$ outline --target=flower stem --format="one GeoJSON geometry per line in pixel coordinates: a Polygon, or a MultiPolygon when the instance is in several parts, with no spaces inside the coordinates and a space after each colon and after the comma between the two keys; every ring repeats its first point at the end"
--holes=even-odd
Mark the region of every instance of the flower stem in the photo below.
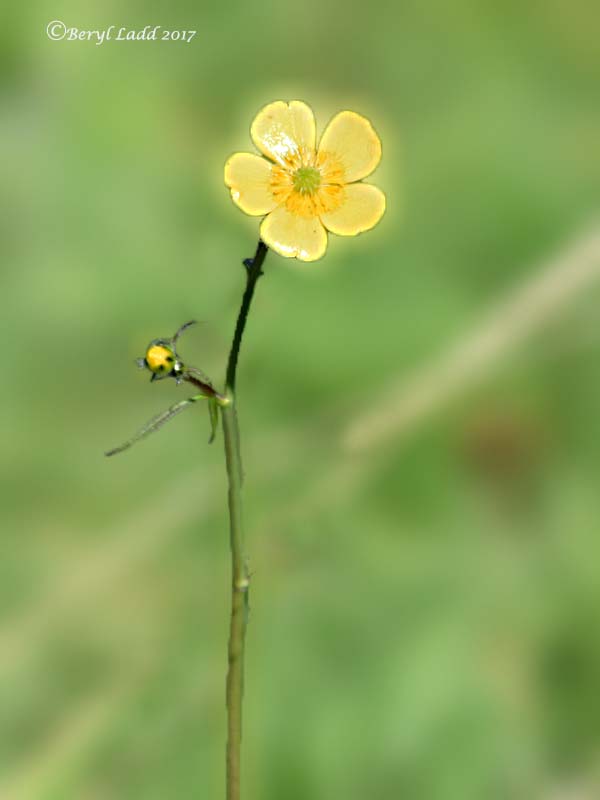
{"type": "Polygon", "coordinates": [[[226,375],[226,389],[233,395],[235,391],[236,373],[239,354],[242,339],[257,280],[262,274],[262,268],[268,249],[263,242],[259,240],[254,258],[244,260],[244,265],[247,270],[247,283],[239,313],[228,361],[226,375]]]}
{"type": "Polygon", "coordinates": [[[237,418],[235,393],[236,373],[241,343],[256,284],[262,273],[262,265],[269,249],[263,242],[259,241],[254,258],[245,260],[247,282],[237,320],[226,371],[225,399],[220,405],[222,414],[228,484],[228,499],[230,523],[230,541],[232,564],[232,590],[226,697],[228,728],[226,754],[226,800],[240,800],[240,761],[242,730],[242,710],[244,671],[244,652],[249,603],[249,574],[244,549],[241,493],[242,483],[242,472],[239,429],[237,418]]]}

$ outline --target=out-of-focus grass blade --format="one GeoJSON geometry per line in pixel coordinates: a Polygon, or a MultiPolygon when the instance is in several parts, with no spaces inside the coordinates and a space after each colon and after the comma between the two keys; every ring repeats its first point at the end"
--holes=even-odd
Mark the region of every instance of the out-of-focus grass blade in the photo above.
{"type": "MultiPolygon", "coordinates": [[[[186,399],[173,405],[165,411],[155,416],[132,437],[122,444],[106,452],[105,455],[109,457],[122,452],[130,448],[135,443],[161,428],[167,422],[172,418],[200,399],[206,399],[205,395],[199,394],[186,399]]],[[[211,440],[214,438],[214,428],[211,440]]],[[[212,410],[211,412],[211,423],[212,421],[212,410]]]]}

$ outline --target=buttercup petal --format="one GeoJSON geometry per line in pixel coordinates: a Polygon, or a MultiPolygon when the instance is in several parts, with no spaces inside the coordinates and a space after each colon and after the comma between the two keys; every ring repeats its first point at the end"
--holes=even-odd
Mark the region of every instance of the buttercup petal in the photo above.
{"type": "Polygon", "coordinates": [[[334,211],[320,215],[320,219],[325,227],[333,233],[345,236],[351,236],[370,229],[376,225],[384,214],[386,206],[386,199],[384,193],[373,185],[361,183],[355,183],[344,186],[344,198],[340,206],[334,211]]]}
{"type": "Polygon", "coordinates": [[[270,188],[271,170],[271,163],[259,156],[248,153],[234,153],[225,164],[225,183],[230,188],[233,201],[246,213],[250,215],[263,215],[273,210],[276,206],[277,202],[270,188]]]}
{"type": "Polygon", "coordinates": [[[376,168],[381,158],[381,142],[370,122],[364,117],[352,111],[342,111],[335,116],[328,125],[321,138],[319,145],[319,156],[324,159],[329,153],[340,161],[344,171],[343,182],[348,183],[363,179],[376,168]]]}
{"type": "Polygon", "coordinates": [[[310,107],[301,101],[291,101],[289,104],[283,101],[277,101],[266,106],[258,113],[251,126],[251,136],[257,148],[266,156],[284,166],[293,164],[301,152],[314,152],[316,140],[316,127],[313,113],[310,107]]]}
{"type": "Polygon", "coordinates": [[[277,208],[263,220],[260,230],[260,234],[265,244],[281,255],[287,257],[295,257],[303,261],[315,261],[323,256],[327,247],[327,234],[318,217],[301,216],[291,213],[282,205],[277,208]]]}

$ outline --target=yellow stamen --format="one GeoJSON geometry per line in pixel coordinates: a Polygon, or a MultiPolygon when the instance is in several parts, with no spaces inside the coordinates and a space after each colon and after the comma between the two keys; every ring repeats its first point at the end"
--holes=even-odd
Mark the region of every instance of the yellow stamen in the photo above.
{"type": "Polygon", "coordinates": [[[277,203],[282,204],[292,213],[304,217],[313,217],[332,212],[340,206],[344,198],[344,171],[340,160],[331,153],[316,153],[303,150],[287,160],[285,166],[273,165],[271,172],[270,188],[277,203]]]}

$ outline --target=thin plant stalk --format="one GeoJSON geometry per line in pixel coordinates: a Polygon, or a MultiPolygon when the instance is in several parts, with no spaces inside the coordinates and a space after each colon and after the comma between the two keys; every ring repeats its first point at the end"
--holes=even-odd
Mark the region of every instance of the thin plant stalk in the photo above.
{"type": "Polygon", "coordinates": [[[222,414],[226,464],[228,480],[228,500],[230,523],[230,542],[232,563],[231,608],[230,628],[228,648],[228,668],[226,690],[227,726],[226,767],[226,800],[240,800],[241,753],[245,639],[248,616],[250,579],[244,547],[241,489],[243,476],[240,448],[240,439],[236,408],[237,402],[235,391],[237,367],[241,344],[256,284],[262,272],[262,266],[268,250],[263,242],[259,241],[254,258],[245,260],[247,282],[238,316],[226,370],[225,401],[220,404],[222,414]]]}

